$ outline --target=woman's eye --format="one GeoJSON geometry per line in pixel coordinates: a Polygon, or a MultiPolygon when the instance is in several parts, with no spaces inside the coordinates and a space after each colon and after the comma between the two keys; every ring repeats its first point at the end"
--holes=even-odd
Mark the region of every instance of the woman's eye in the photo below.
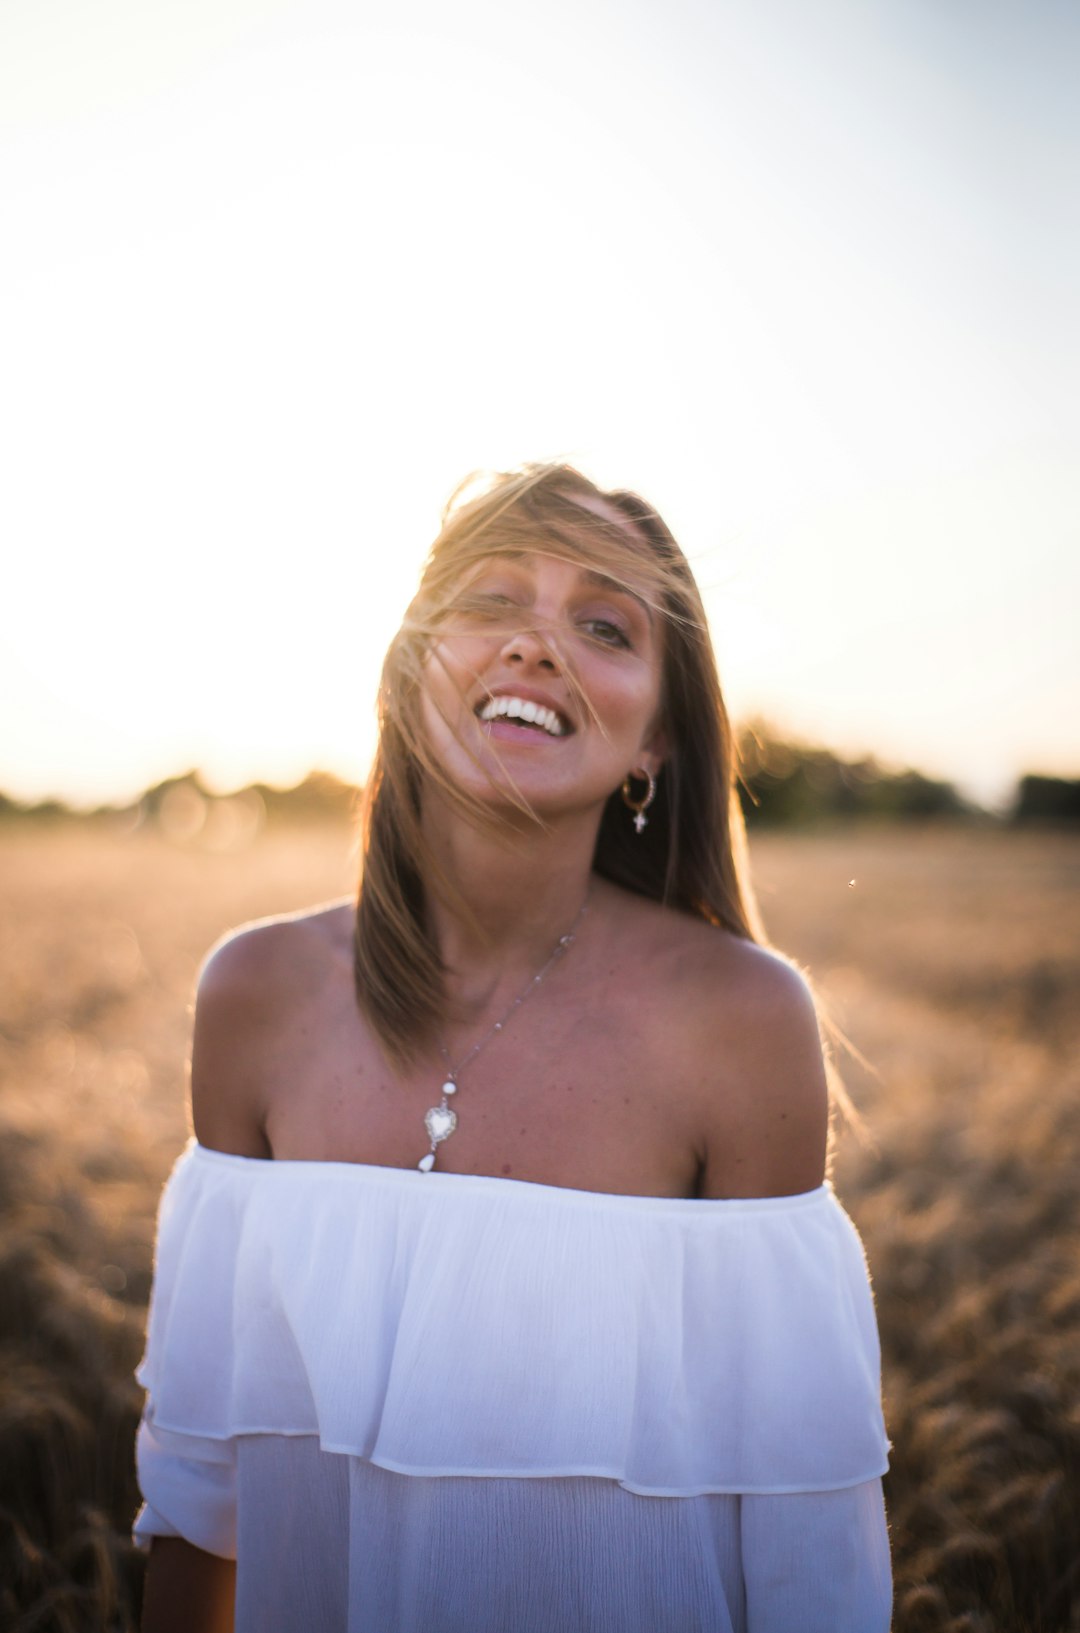
{"type": "Polygon", "coordinates": [[[516,605],[512,597],[494,592],[474,592],[461,598],[458,605],[460,611],[481,616],[497,616],[516,605]]]}
{"type": "Polygon", "coordinates": [[[629,647],[630,643],[624,631],[617,625],[609,620],[601,619],[588,619],[585,625],[589,632],[603,643],[614,646],[629,647]]]}

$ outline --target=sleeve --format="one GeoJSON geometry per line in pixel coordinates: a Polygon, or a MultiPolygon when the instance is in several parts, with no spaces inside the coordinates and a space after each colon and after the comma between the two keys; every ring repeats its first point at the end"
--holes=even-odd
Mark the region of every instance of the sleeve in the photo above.
{"type": "Polygon", "coordinates": [[[236,1440],[221,1402],[227,1401],[232,1363],[236,1258],[244,1199],[233,1168],[197,1161],[191,1146],[176,1165],[164,1191],[158,1217],[154,1275],[144,1356],[136,1374],[147,1394],[136,1442],[136,1468],[143,1504],[132,1528],[137,1545],[147,1549],[153,1536],[179,1536],[207,1552],[229,1559],[236,1556],[236,1440]]]}
{"type": "Polygon", "coordinates": [[[742,1550],[747,1612],[747,1633],[834,1633],[888,1633],[891,1618],[892,1590],[889,1543],[881,1480],[875,1479],[839,1490],[741,1497],[742,1550]]]}
{"type": "Polygon", "coordinates": [[[148,1549],[154,1536],[180,1537],[202,1550],[229,1559],[236,1559],[236,1468],[235,1441],[199,1442],[188,1436],[182,1446],[176,1437],[156,1430],[148,1404],[139,1427],[136,1444],[137,1476],[144,1502],[134,1522],[133,1535],[138,1547],[148,1549]]]}

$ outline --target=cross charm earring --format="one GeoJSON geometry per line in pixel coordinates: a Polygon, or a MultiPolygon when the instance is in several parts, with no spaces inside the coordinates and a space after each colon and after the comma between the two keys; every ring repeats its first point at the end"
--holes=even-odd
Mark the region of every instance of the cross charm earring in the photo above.
{"type": "Polygon", "coordinates": [[[647,825],[646,810],[654,800],[656,792],[656,779],[648,769],[640,768],[631,772],[624,781],[621,791],[623,801],[634,814],[633,821],[637,834],[641,835],[647,825]],[[633,797],[631,786],[632,779],[645,780],[647,785],[645,795],[638,800],[633,797]]]}

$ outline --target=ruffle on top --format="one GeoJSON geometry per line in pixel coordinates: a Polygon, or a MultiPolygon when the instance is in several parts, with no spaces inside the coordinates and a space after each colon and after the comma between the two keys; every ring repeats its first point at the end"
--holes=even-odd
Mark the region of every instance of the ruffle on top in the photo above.
{"type": "Polygon", "coordinates": [[[137,1375],[148,1392],[147,1420],[159,1445],[183,1456],[226,1463],[234,1436],[317,1435],[322,1446],[409,1475],[499,1477],[594,1476],[648,1496],[824,1491],[855,1485],[885,1472],[888,1446],[881,1413],[879,1343],[864,1254],[857,1232],[828,1185],[798,1196],[724,1201],[626,1197],[499,1179],[341,1163],[255,1160],[223,1154],[192,1143],[179,1160],[163,1193],[146,1353],[137,1375]]]}

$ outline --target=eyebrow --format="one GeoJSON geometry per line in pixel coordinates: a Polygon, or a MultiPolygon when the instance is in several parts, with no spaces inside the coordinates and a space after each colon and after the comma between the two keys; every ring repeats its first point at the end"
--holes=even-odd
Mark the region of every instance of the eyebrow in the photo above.
{"type": "MultiPolygon", "coordinates": [[[[654,624],[653,612],[648,602],[639,594],[620,581],[597,569],[582,567],[580,571],[584,580],[591,585],[608,593],[622,595],[634,601],[642,610],[650,626],[654,624]]],[[[500,558],[515,565],[521,565],[527,556],[542,553],[528,548],[512,548],[493,553],[476,564],[477,574],[500,558]]],[[[566,556],[555,559],[570,560],[566,556]]]]}
{"type": "Polygon", "coordinates": [[[635,601],[642,609],[651,625],[653,619],[652,610],[643,597],[619,581],[595,569],[582,569],[586,581],[610,593],[621,594],[635,601]]]}

